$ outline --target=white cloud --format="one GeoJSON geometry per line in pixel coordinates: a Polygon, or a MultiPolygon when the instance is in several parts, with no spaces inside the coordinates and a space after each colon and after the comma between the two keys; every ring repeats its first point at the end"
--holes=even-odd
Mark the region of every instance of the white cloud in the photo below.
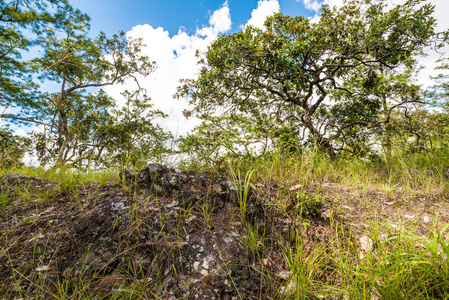
{"type": "Polygon", "coordinates": [[[27,131],[26,133],[25,130],[24,130],[20,128],[21,129],[16,130],[13,134],[13,135],[23,137],[28,137],[27,131]]]}
{"type": "MultiPolygon", "coordinates": [[[[178,136],[184,134],[192,129],[199,122],[197,121],[183,118],[182,111],[189,108],[188,103],[183,99],[178,100],[173,98],[180,79],[196,78],[198,71],[197,59],[195,56],[197,50],[204,52],[207,50],[207,46],[217,39],[218,35],[226,32],[231,29],[231,19],[227,2],[225,2],[222,8],[212,13],[209,22],[209,26],[205,26],[197,30],[195,34],[189,35],[185,32],[181,30],[175,36],[170,37],[168,32],[161,28],[154,28],[149,25],[143,25],[135,26],[131,31],[127,32],[127,37],[138,38],[142,38],[143,42],[146,46],[142,50],[142,55],[146,55],[152,60],[156,61],[158,68],[156,71],[145,78],[140,78],[139,84],[146,89],[154,104],[154,108],[159,109],[169,115],[169,117],[158,121],[163,128],[169,130],[174,134],[178,136]]],[[[125,89],[131,90],[135,88],[135,84],[130,81],[121,86],[111,86],[106,88],[106,91],[117,100],[119,106],[123,105],[123,100],[119,93],[125,89]]]]}
{"type": "Polygon", "coordinates": [[[257,28],[264,29],[264,22],[267,18],[268,17],[276,13],[280,12],[280,6],[278,0],[259,0],[257,8],[252,11],[251,13],[251,17],[245,25],[244,27],[251,25],[257,28]]]}
{"type": "MultiPolygon", "coordinates": [[[[322,5],[328,5],[331,7],[335,6],[339,7],[342,6],[343,2],[343,0],[326,0],[322,1],[314,0],[296,0],[296,1],[304,4],[304,6],[306,9],[314,11],[316,14],[319,11],[322,5]]],[[[313,18],[314,18],[317,16],[315,15],[313,18]]]]}
{"type": "Polygon", "coordinates": [[[221,9],[218,10],[214,12],[210,18],[209,23],[213,28],[217,30],[217,33],[221,33],[229,31],[231,28],[232,23],[231,20],[230,13],[228,5],[226,1],[221,9]]]}
{"type": "Polygon", "coordinates": [[[201,36],[217,36],[218,34],[226,32],[230,30],[232,24],[230,15],[230,11],[226,0],[221,9],[214,11],[209,20],[209,27],[204,27],[201,29],[197,30],[196,35],[201,36]]]}
{"type": "MultiPolygon", "coordinates": [[[[302,0],[306,9],[316,11],[314,12],[318,12],[322,4],[320,3],[316,0],[302,0]]],[[[300,2],[298,0],[296,1],[300,2]]]]}

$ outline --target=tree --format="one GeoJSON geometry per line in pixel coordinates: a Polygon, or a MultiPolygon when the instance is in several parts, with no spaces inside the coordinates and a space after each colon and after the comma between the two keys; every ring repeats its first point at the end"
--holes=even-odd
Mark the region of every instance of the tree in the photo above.
{"type": "Polygon", "coordinates": [[[0,167],[9,167],[14,165],[18,165],[20,161],[24,156],[26,152],[30,147],[30,139],[23,137],[14,135],[12,130],[7,126],[2,126],[0,129],[0,167]]]}
{"type": "Polygon", "coordinates": [[[58,29],[65,23],[70,21],[75,22],[80,22],[84,26],[89,19],[87,15],[83,14],[78,10],[74,10],[66,0],[2,0],[0,3],[0,106],[12,108],[23,108],[22,114],[1,114],[0,117],[19,122],[28,122],[33,120],[28,114],[30,109],[37,108],[39,103],[36,99],[38,99],[38,95],[37,84],[32,81],[31,75],[34,70],[27,61],[22,60],[22,53],[29,50],[30,47],[38,46],[39,42],[35,39],[41,34],[42,30],[50,28],[58,29]]]}
{"type": "MultiPolygon", "coordinates": [[[[437,83],[429,89],[426,93],[427,99],[431,105],[442,109],[449,113],[449,74],[440,73],[439,75],[433,78],[437,83]]],[[[449,58],[443,58],[439,60],[440,64],[436,69],[439,70],[445,70],[445,71],[449,70],[449,58]]]]}
{"type": "Polygon", "coordinates": [[[245,158],[260,157],[272,151],[295,152],[300,151],[301,144],[297,137],[301,135],[291,123],[282,123],[274,116],[266,115],[262,113],[256,116],[252,115],[237,114],[220,116],[212,116],[204,115],[200,117],[202,121],[194,130],[178,140],[180,151],[187,154],[187,163],[191,157],[191,163],[202,161],[202,167],[213,169],[220,166],[226,158],[245,158]]]}
{"type": "Polygon", "coordinates": [[[392,116],[392,124],[391,137],[393,142],[397,145],[400,150],[411,152],[423,151],[436,153],[439,151],[447,152],[449,144],[449,114],[443,111],[428,111],[422,106],[409,106],[400,113],[397,113],[392,116]]]}
{"type": "Polygon", "coordinates": [[[172,137],[170,133],[165,132],[160,126],[153,122],[159,118],[166,118],[165,114],[158,110],[152,110],[152,105],[148,96],[141,91],[130,92],[126,91],[121,94],[125,97],[126,101],[125,105],[120,109],[114,109],[112,112],[112,121],[111,125],[102,122],[103,129],[100,131],[104,133],[103,139],[107,142],[105,152],[101,161],[107,165],[138,167],[146,163],[149,158],[160,160],[165,154],[169,153],[167,146],[168,139],[172,137]]]}
{"type": "Polygon", "coordinates": [[[45,51],[43,57],[33,60],[41,71],[38,79],[44,81],[56,82],[60,84],[60,92],[42,94],[40,106],[40,118],[46,120],[49,124],[49,137],[45,137],[48,149],[47,154],[54,155],[57,165],[70,165],[82,164],[83,160],[99,159],[102,152],[107,146],[107,141],[101,139],[101,134],[95,133],[101,123],[107,124],[112,121],[111,116],[107,110],[113,107],[114,103],[101,88],[110,85],[123,83],[126,79],[134,78],[138,86],[137,75],[146,76],[155,70],[155,62],[150,62],[148,57],[140,55],[141,40],[127,39],[123,32],[108,40],[103,33],[96,39],[91,39],[86,36],[81,22],[65,22],[59,31],[48,29],[39,39],[39,43],[45,51]],[[97,138],[96,142],[92,143],[91,137],[97,138]]]}
{"type": "Polygon", "coordinates": [[[421,5],[425,0],[410,0],[387,11],[384,0],[369,1],[351,0],[340,8],[321,7],[322,14],[318,24],[302,17],[289,17],[279,13],[267,19],[265,31],[248,26],[243,31],[218,38],[199,61],[202,66],[198,80],[184,80],[178,91],[178,97],[189,97],[198,115],[219,115],[222,111],[235,115],[242,113],[256,116],[261,113],[279,118],[282,123],[294,120],[298,127],[306,128],[307,135],[316,146],[334,156],[335,150],[348,149],[348,135],[357,138],[357,131],[362,128],[373,128],[389,122],[391,111],[402,104],[419,100],[414,93],[415,88],[392,84],[382,79],[382,69],[397,74],[415,68],[414,55],[419,54],[433,37],[435,20],[431,15],[434,7],[428,4],[421,5]],[[392,103],[384,98],[389,94],[376,91],[381,81],[384,89],[390,94],[401,95],[398,102],[392,103]]]}

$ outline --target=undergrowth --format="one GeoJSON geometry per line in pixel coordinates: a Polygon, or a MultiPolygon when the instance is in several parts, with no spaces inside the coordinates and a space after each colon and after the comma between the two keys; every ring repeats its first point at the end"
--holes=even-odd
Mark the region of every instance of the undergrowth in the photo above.
{"type": "MultiPolygon", "coordinates": [[[[232,160],[220,170],[205,170],[216,172],[227,171],[236,191],[236,201],[227,214],[229,227],[238,221],[242,229],[238,236],[247,253],[247,267],[254,269],[261,278],[261,299],[449,299],[449,228],[447,207],[449,182],[444,172],[449,165],[449,158],[436,154],[403,154],[377,160],[347,159],[332,160],[318,152],[302,155],[273,155],[258,159],[232,160]],[[263,208],[266,217],[251,215],[252,200],[263,208]],[[267,223],[283,225],[269,227],[267,223]],[[265,190],[274,191],[269,197],[265,190]]],[[[183,251],[180,240],[184,233],[187,220],[193,219],[192,215],[201,215],[205,230],[212,230],[215,211],[212,204],[201,198],[197,204],[175,215],[175,222],[167,220],[168,210],[158,210],[160,227],[156,237],[161,245],[151,247],[162,250],[171,257],[161,265],[159,255],[145,265],[136,263],[134,258],[141,256],[139,237],[151,226],[140,211],[142,205],[161,205],[158,198],[141,198],[135,186],[118,179],[118,169],[84,173],[68,170],[24,168],[0,170],[0,175],[19,173],[52,181],[60,185],[56,192],[26,190],[3,185],[0,195],[0,206],[5,212],[21,206],[29,208],[37,199],[49,201],[59,194],[69,194],[81,217],[87,200],[83,187],[95,181],[101,189],[109,184],[115,191],[127,194],[129,221],[125,228],[121,227],[120,253],[113,253],[122,260],[88,277],[55,276],[45,271],[43,258],[48,243],[35,239],[31,258],[19,265],[13,262],[19,253],[13,251],[19,230],[36,230],[40,221],[37,205],[34,218],[29,216],[28,223],[4,223],[0,235],[0,261],[13,267],[9,280],[0,285],[0,299],[26,298],[83,299],[161,299],[162,291],[169,277],[177,274],[175,258],[183,251]],[[111,292],[104,294],[98,289],[101,284],[114,287],[111,292]],[[41,270],[32,276],[23,273],[29,268],[41,270]]],[[[241,299],[245,298],[238,283],[233,281],[233,285],[241,299]]],[[[115,223],[108,230],[113,231],[119,224],[115,223]]]]}

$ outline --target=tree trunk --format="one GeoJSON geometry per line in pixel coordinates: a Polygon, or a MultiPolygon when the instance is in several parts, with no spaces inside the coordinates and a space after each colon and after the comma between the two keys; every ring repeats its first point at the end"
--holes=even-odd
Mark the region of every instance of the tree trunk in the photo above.
{"type": "Polygon", "coordinates": [[[65,158],[67,150],[70,137],[68,130],[68,123],[67,118],[65,113],[59,112],[59,116],[58,137],[58,141],[59,147],[57,161],[56,163],[59,165],[64,165],[65,163],[65,158]]]}
{"type": "Polygon", "coordinates": [[[332,146],[329,139],[323,136],[313,125],[313,123],[310,117],[311,116],[304,116],[304,124],[309,131],[315,141],[318,148],[318,149],[324,153],[326,153],[332,158],[330,159],[335,159],[336,157],[335,149],[332,146]]]}

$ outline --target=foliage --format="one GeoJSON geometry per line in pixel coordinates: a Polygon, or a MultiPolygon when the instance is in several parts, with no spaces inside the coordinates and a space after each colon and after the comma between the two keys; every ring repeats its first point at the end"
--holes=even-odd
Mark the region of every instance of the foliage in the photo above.
{"type": "Polygon", "coordinates": [[[42,30],[47,30],[51,28],[58,29],[65,23],[70,22],[88,21],[89,17],[78,10],[73,9],[70,5],[67,0],[6,0],[0,2],[0,106],[23,109],[22,114],[2,114],[0,117],[9,119],[16,122],[27,121],[34,121],[27,114],[31,108],[38,108],[38,100],[37,84],[33,82],[30,74],[33,70],[29,63],[22,59],[22,53],[39,44],[39,42],[36,37],[40,36],[42,30]]]}
{"type": "Polygon", "coordinates": [[[429,89],[431,90],[426,91],[426,95],[429,101],[432,105],[442,109],[449,113],[449,75],[447,74],[447,70],[449,70],[449,58],[444,58],[439,60],[440,64],[436,69],[446,71],[445,73],[441,73],[437,76],[432,78],[436,81],[436,84],[429,89]]]}
{"type": "Polygon", "coordinates": [[[265,31],[248,26],[241,32],[222,36],[210,46],[204,57],[198,61],[202,66],[198,80],[184,80],[178,91],[177,97],[190,97],[191,104],[195,105],[195,113],[199,115],[219,115],[224,112],[229,115],[276,116],[282,123],[293,120],[298,128],[304,128],[306,136],[310,138],[310,142],[333,156],[336,150],[354,146],[356,142],[349,140],[348,135],[365,144],[368,139],[358,134],[360,128],[372,128],[388,122],[389,115],[394,108],[405,103],[418,101],[416,87],[397,84],[400,80],[390,82],[381,70],[402,76],[414,68],[414,55],[419,54],[432,37],[435,20],[432,16],[433,8],[430,4],[419,5],[424,1],[409,1],[386,12],[384,1],[349,1],[340,9],[322,6],[322,14],[317,24],[303,17],[292,17],[277,14],[267,19],[265,31]],[[386,106],[382,105],[390,94],[398,95],[399,100],[386,106]]]}
{"type": "Polygon", "coordinates": [[[422,106],[406,108],[403,114],[396,114],[392,119],[392,139],[399,148],[407,151],[414,152],[422,150],[427,151],[438,148],[449,148],[449,113],[442,111],[427,111],[422,106]]]}
{"type": "Polygon", "coordinates": [[[30,139],[23,137],[14,135],[12,130],[8,127],[4,126],[0,128],[0,168],[15,166],[20,165],[20,161],[24,156],[26,152],[30,147],[30,139]]]}
{"type": "Polygon", "coordinates": [[[126,98],[126,102],[122,109],[115,109],[112,114],[112,118],[113,122],[111,126],[103,124],[105,133],[107,131],[107,142],[106,151],[101,160],[105,164],[110,165],[129,166],[138,167],[147,162],[149,158],[159,160],[165,155],[170,152],[166,145],[167,140],[172,137],[170,133],[164,132],[159,125],[153,123],[156,119],[167,117],[164,113],[158,110],[152,110],[152,105],[148,96],[138,91],[132,92],[127,91],[122,94],[126,98]]]}
{"type": "Polygon", "coordinates": [[[216,117],[212,116],[203,116],[203,120],[201,124],[196,126],[192,133],[188,133],[187,136],[177,140],[180,144],[180,151],[185,153],[190,157],[194,157],[204,162],[204,165],[211,168],[215,166],[220,166],[226,157],[250,157],[263,155],[271,146],[269,138],[276,129],[276,124],[266,116],[261,115],[257,118],[253,118],[241,114],[237,115],[216,117]]]}
{"type": "Polygon", "coordinates": [[[136,79],[136,75],[146,76],[155,70],[155,65],[145,56],[140,55],[141,40],[126,39],[124,32],[109,39],[102,33],[94,40],[87,37],[81,21],[75,23],[69,22],[65,24],[62,33],[49,29],[40,38],[40,45],[45,49],[45,55],[33,61],[42,70],[39,77],[41,81],[58,82],[61,86],[61,92],[47,93],[42,97],[40,114],[42,119],[48,120],[49,130],[40,139],[41,148],[45,149],[43,157],[48,159],[53,158],[58,165],[71,165],[78,168],[87,167],[92,160],[99,160],[105,150],[111,142],[109,132],[104,129],[115,123],[108,109],[114,106],[114,102],[101,88],[108,85],[119,84],[130,78],[136,79]]]}
{"type": "Polygon", "coordinates": [[[204,167],[213,168],[222,165],[226,158],[235,158],[260,157],[272,151],[282,151],[296,153],[301,151],[302,145],[300,137],[303,133],[298,131],[293,122],[288,121],[283,123],[276,117],[261,113],[256,116],[248,114],[239,114],[216,116],[201,115],[201,124],[195,127],[194,130],[178,140],[180,151],[203,162],[204,167]]]}

